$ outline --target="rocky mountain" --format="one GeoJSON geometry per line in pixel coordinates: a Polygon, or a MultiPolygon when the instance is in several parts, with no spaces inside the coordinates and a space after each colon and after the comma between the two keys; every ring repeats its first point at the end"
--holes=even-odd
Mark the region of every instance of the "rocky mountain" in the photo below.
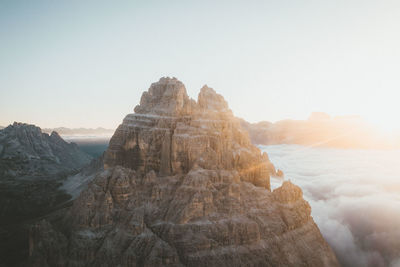
{"type": "Polygon", "coordinates": [[[48,213],[67,201],[71,198],[65,191],[60,189],[67,176],[76,172],[91,161],[91,157],[79,149],[76,144],[66,142],[54,131],[50,135],[43,133],[39,127],[22,123],[15,123],[0,131],[0,251],[0,263],[7,263],[10,267],[23,258],[27,258],[28,246],[28,234],[29,226],[35,219],[48,213]]]}
{"type": "Polygon", "coordinates": [[[335,255],[320,233],[310,214],[311,208],[303,198],[301,188],[287,181],[279,188],[271,192],[269,175],[276,172],[267,155],[251,144],[246,132],[232,113],[223,97],[207,86],[202,88],[196,101],[189,98],[184,85],[175,78],[162,78],[157,82],[152,84],[148,91],[143,93],[140,103],[135,109],[135,113],[127,115],[113,136],[104,157],[104,171],[99,172],[73,203],[71,208],[63,218],[56,221],[43,220],[32,228],[30,234],[30,266],[338,266],[335,255]]]}
{"type": "Polygon", "coordinates": [[[241,126],[248,131],[251,139],[254,144],[263,145],[286,144],[296,144],[310,146],[330,147],[339,148],[376,149],[400,148],[400,142],[394,138],[390,138],[382,135],[373,127],[357,116],[343,116],[331,118],[328,114],[320,112],[313,112],[308,120],[284,120],[273,123],[265,121],[257,123],[250,123],[241,119],[241,126]]]}
{"type": "Polygon", "coordinates": [[[16,122],[0,131],[0,175],[3,176],[19,177],[27,175],[32,176],[40,176],[58,173],[62,171],[68,171],[79,168],[90,162],[91,157],[80,150],[76,144],[72,143],[68,143],[61,138],[57,132],[53,132],[49,135],[42,132],[40,128],[33,125],[16,122]]]}

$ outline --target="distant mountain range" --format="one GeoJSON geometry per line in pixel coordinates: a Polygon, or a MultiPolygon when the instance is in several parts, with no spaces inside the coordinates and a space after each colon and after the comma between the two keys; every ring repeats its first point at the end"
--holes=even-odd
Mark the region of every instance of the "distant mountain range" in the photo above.
{"type": "MultiPolygon", "coordinates": [[[[372,126],[367,123],[359,116],[342,116],[332,117],[326,113],[322,112],[313,112],[307,120],[294,120],[290,119],[278,121],[274,123],[267,121],[263,121],[256,123],[251,123],[239,118],[242,127],[248,131],[252,143],[259,145],[290,144],[295,144],[311,146],[342,148],[379,149],[394,148],[400,148],[400,136],[393,136],[389,138],[381,134],[372,126]]],[[[101,142],[107,145],[109,140],[115,131],[115,129],[109,129],[101,127],[93,128],[76,128],[59,127],[55,128],[44,128],[41,132],[50,134],[56,132],[69,142],[74,142],[80,145],[82,144],[101,142]]],[[[6,128],[0,125],[0,130],[6,128]]]]}
{"type": "Polygon", "coordinates": [[[332,117],[325,113],[321,112],[315,112],[306,120],[283,120],[273,123],[266,121],[255,123],[249,123],[241,118],[241,124],[249,133],[252,143],[260,145],[289,144],[296,144],[310,146],[330,147],[339,148],[379,149],[394,148],[400,148],[400,138],[395,136],[389,138],[381,134],[372,126],[367,123],[359,116],[346,116],[332,117]]]}
{"type": "Polygon", "coordinates": [[[63,136],[64,135],[93,135],[100,136],[98,135],[106,136],[110,136],[114,133],[115,129],[108,129],[100,127],[96,128],[73,128],[60,127],[56,128],[45,128],[41,130],[46,133],[50,133],[54,131],[63,136]]]}
{"type": "MultiPolygon", "coordinates": [[[[115,129],[109,129],[101,127],[93,128],[72,128],[62,127],[59,127],[55,128],[43,128],[40,130],[44,133],[51,134],[53,131],[58,133],[58,134],[62,136],[77,135],[85,135],[106,136],[110,136],[114,133],[115,129]]],[[[5,126],[0,126],[0,130],[6,128],[5,126]]]]}

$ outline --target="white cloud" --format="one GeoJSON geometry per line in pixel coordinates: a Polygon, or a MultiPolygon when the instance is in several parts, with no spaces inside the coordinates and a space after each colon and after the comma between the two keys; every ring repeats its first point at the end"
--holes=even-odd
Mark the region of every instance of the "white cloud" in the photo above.
{"type": "MultiPolygon", "coordinates": [[[[312,148],[308,149],[295,145],[279,145],[275,146],[260,147],[265,151],[267,151],[271,160],[277,167],[285,172],[285,179],[289,179],[302,188],[305,199],[309,201],[312,208],[312,214],[322,233],[337,255],[339,260],[343,266],[400,266],[400,151],[381,151],[347,150],[320,148],[312,148]]],[[[272,183],[273,188],[280,185],[277,180],[272,183]]]]}

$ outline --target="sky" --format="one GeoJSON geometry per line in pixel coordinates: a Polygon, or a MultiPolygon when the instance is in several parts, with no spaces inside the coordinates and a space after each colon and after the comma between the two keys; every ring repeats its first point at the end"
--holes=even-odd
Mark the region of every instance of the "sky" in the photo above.
{"type": "Polygon", "coordinates": [[[400,1],[339,0],[293,1],[131,1],[17,1],[0,0],[0,125],[6,126],[14,121],[33,123],[41,127],[117,127],[127,113],[131,113],[140,100],[141,93],[148,89],[151,83],[164,76],[176,77],[184,83],[190,96],[196,99],[200,89],[205,83],[224,96],[235,115],[252,122],[265,120],[274,121],[285,119],[305,119],[314,111],[322,111],[334,115],[358,115],[388,130],[400,129],[399,113],[400,65],[400,1]]]}

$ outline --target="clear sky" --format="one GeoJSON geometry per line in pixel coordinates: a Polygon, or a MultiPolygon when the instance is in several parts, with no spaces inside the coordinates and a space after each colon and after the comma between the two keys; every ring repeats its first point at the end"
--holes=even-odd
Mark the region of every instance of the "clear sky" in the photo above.
{"type": "Polygon", "coordinates": [[[42,127],[116,127],[140,100],[141,93],[162,76],[174,76],[183,81],[190,96],[196,98],[202,85],[207,84],[225,97],[236,115],[253,122],[263,120],[274,121],[287,118],[306,119],[312,111],[322,111],[335,115],[356,114],[379,124],[400,126],[400,0],[357,1],[353,0],[279,1],[52,1],[34,1],[0,0],[0,125],[6,125],[15,121],[34,123],[42,127]]]}

